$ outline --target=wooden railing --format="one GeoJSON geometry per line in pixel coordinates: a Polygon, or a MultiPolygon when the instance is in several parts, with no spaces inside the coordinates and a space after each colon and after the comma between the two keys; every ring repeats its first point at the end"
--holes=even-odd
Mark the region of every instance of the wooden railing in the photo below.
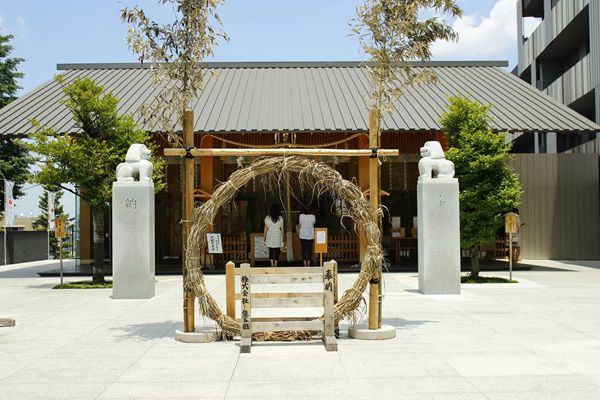
{"type": "Polygon", "coordinates": [[[335,260],[339,262],[358,262],[360,258],[359,251],[359,243],[358,238],[347,236],[337,236],[333,235],[328,238],[328,247],[327,258],[335,260]]]}
{"type": "Polygon", "coordinates": [[[223,254],[215,254],[215,263],[222,265],[228,261],[232,261],[236,263],[246,262],[249,261],[248,254],[248,247],[246,238],[238,235],[222,235],[222,240],[223,254]]]}
{"type": "Polygon", "coordinates": [[[505,238],[497,238],[496,241],[494,251],[494,258],[498,259],[507,258],[508,258],[509,249],[507,245],[506,240],[505,238]]]}

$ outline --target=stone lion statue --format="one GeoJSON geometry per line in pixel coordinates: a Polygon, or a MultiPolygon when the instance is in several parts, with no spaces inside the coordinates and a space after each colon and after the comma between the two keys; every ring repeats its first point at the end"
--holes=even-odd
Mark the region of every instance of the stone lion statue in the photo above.
{"type": "Polygon", "coordinates": [[[436,178],[441,179],[448,179],[454,177],[455,170],[453,162],[445,159],[444,153],[441,144],[437,141],[427,141],[420,150],[421,158],[418,163],[419,171],[419,180],[436,178]]]}
{"type": "Polygon", "coordinates": [[[143,144],[132,144],[126,153],[125,162],[118,165],[116,169],[117,181],[134,181],[136,176],[138,176],[140,181],[152,181],[151,177],[153,170],[153,166],[149,159],[151,155],[151,151],[143,144]]]}

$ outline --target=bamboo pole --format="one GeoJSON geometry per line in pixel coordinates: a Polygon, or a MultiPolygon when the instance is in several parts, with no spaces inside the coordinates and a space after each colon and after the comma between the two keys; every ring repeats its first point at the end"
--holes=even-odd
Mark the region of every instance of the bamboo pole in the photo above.
{"type": "MultiPolygon", "coordinates": [[[[195,332],[195,308],[193,291],[185,285],[186,280],[185,259],[185,248],[190,233],[191,221],[193,216],[194,198],[194,157],[186,157],[184,165],[185,167],[185,182],[183,228],[183,241],[184,245],[183,260],[183,277],[184,287],[183,291],[184,301],[184,332],[195,332]]],[[[193,111],[185,111],[183,120],[184,130],[184,142],[187,147],[194,147],[193,111]]]]}
{"type": "MultiPolygon", "coordinates": [[[[286,149],[272,148],[253,149],[213,148],[192,148],[189,152],[193,157],[210,156],[215,156],[219,157],[226,156],[248,156],[252,157],[271,156],[310,156],[314,157],[321,156],[370,156],[373,154],[371,149],[319,149],[309,148],[305,149],[297,148],[286,149]]],[[[186,156],[187,152],[185,148],[167,148],[163,150],[165,156],[186,156]]],[[[382,156],[399,156],[399,150],[395,149],[377,149],[377,155],[382,156]]],[[[373,147],[370,140],[370,148],[378,148],[377,141],[373,147]]]]}
{"type": "MultiPolygon", "coordinates": [[[[379,282],[381,278],[380,271],[381,266],[379,266],[379,270],[373,274],[369,283],[369,314],[368,323],[369,329],[379,329],[379,282]]],[[[378,219],[379,201],[379,159],[375,156],[371,155],[369,162],[369,173],[370,205],[374,216],[378,219]]],[[[369,152],[379,148],[378,137],[378,115],[375,109],[370,109],[369,138],[369,152]]]]}

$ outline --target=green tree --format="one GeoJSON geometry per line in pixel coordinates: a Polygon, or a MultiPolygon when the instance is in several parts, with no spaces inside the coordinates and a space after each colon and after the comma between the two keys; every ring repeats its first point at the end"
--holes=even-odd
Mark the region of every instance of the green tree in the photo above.
{"type": "Polygon", "coordinates": [[[412,68],[410,61],[426,61],[431,59],[431,46],[436,40],[453,41],[457,39],[458,35],[441,15],[445,14],[451,17],[458,17],[462,15],[462,11],[455,0],[367,0],[357,8],[357,16],[350,23],[353,33],[358,36],[361,47],[372,63],[366,65],[371,84],[371,107],[377,109],[380,127],[383,114],[392,110],[395,102],[408,87],[434,81],[436,77],[430,68],[412,68]],[[433,11],[433,16],[423,19],[423,13],[428,10],[433,11]]]}
{"type": "Polygon", "coordinates": [[[15,37],[11,35],[0,35],[0,108],[2,108],[11,102],[16,99],[16,91],[22,88],[17,84],[17,80],[23,78],[24,74],[18,71],[18,65],[24,61],[22,58],[13,58],[9,57],[13,50],[12,46],[7,43],[15,37]]]}
{"type": "MultiPolygon", "coordinates": [[[[0,179],[7,179],[15,182],[13,197],[17,198],[23,195],[21,183],[25,182],[28,175],[28,168],[31,163],[31,159],[25,145],[19,140],[15,138],[0,134],[0,179]]],[[[16,92],[21,87],[17,84],[17,80],[23,78],[23,73],[18,72],[18,65],[25,60],[18,58],[13,58],[9,57],[13,47],[7,43],[14,38],[12,35],[0,35],[0,108],[2,108],[11,102],[16,99],[16,92]]],[[[0,196],[0,212],[4,211],[4,196],[0,196]]]]}
{"type": "MultiPolygon", "coordinates": [[[[69,215],[64,212],[64,208],[61,202],[61,199],[63,195],[63,191],[57,190],[57,188],[51,187],[47,187],[39,197],[38,206],[41,212],[39,216],[32,223],[34,230],[41,231],[46,231],[48,228],[48,190],[55,192],[54,206],[55,218],[62,217],[68,222],[69,215]]],[[[50,254],[55,258],[59,258],[58,243],[54,231],[49,231],[49,240],[50,254]]],[[[69,249],[65,244],[70,243],[69,238],[69,229],[67,229],[67,236],[63,242],[63,256],[65,256],[69,253],[69,249]]]]}
{"type": "MultiPolygon", "coordinates": [[[[77,79],[64,86],[65,99],[64,104],[71,113],[79,129],[77,133],[57,133],[52,128],[42,127],[35,120],[33,124],[39,129],[31,135],[32,143],[28,146],[31,151],[43,157],[39,171],[32,176],[34,180],[44,185],[60,186],[65,183],[69,183],[79,188],[80,197],[90,205],[92,214],[94,253],[93,282],[104,282],[104,215],[110,204],[116,166],[123,161],[130,145],[134,143],[142,143],[147,145],[149,149],[156,150],[149,134],[137,127],[132,117],[128,115],[119,115],[117,111],[118,99],[110,92],[104,94],[104,89],[89,78],[77,79]]],[[[163,187],[164,163],[157,159],[153,160],[155,169],[153,178],[157,192],[163,187]]],[[[64,85],[62,76],[58,76],[57,80],[64,85]]]]}
{"type": "Polygon", "coordinates": [[[140,107],[140,111],[147,121],[156,125],[158,131],[166,132],[168,141],[173,145],[180,147],[184,145],[180,127],[183,123],[184,111],[189,110],[194,100],[204,87],[206,75],[201,63],[207,58],[214,55],[214,48],[220,40],[229,41],[228,35],[221,29],[222,22],[216,9],[223,4],[225,0],[159,0],[160,4],[168,5],[175,18],[171,23],[160,24],[152,20],[141,7],[123,8],[121,16],[122,20],[130,25],[127,40],[129,48],[139,56],[140,62],[150,61],[153,67],[151,71],[154,87],[160,88],[155,98],[140,107]]]}
{"type": "Polygon", "coordinates": [[[510,164],[510,150],[513,143],[506,141],[505,134],[493,132],[491,125],[492,120],[489,114],[490,106],[462,97],[451,97],[449,101],[448,109],[441,117],[440,124],[448,139],[450,147],[445,157],[454,162],[460,186],[460,206],[461,246],[471,250],[471,276],[478,277],[480,269],[479,262],[481,247],[495,243],[496,233],[503,223],[503,214],[519,206],[522,192],[517,174],[510,164]]]}

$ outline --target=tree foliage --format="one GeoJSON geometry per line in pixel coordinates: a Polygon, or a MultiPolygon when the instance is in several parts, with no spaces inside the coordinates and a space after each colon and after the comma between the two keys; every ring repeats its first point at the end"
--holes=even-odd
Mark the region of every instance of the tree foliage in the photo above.
{"type": "Polygon", "coordinates": [[[143,105],[140,111],[148,121],[157,125],[158,130],[168,133],[168,140],[175,145],[182,145],[182,138],[177,132],[182,123],[184,112],[190,108],[192,101],[203,88],[206,73],[200,67],[200,63],[208,57],[213,56],[213,49],[220,39],[228,42],[228,37],[222,29],[222,22],[216,10],[225,0],[159,0],[162,4],[171,5],[175,14],[174,22],[162,25],[150,19],[140,7],[122,9],[122,20],[130,25],[127,41],[130,49],[138,55],[141,62],[148,60],[152,63],[153,84],[162,88],[152,103],[143,105]]]}
{"type": "Polygon", "coordinates": [[[457,40],[457,35],[445,20],[441,19],[438,14],[446,14],[456,18],[463,14],[455,0],[367,0],[364,4],[357,8],[357,17],[350,22],[353,31],[358,37],[363,50],[374,64],[367,66],[372,88],[370,99],[372,107],[376,109],[380,116],[392,110],[394,101],[402,95],[406,87],[434,81],[435,75],[431,69],[424,68],[414,69],[408,62],[430,60],[432,55],[430,47],[437,40],[457,40]],[[419,16],[425,11],[433,11],[433,16],[423,19],[419,16]]]}
{"type": "MultiPolygon", "coordinates": [[[[137,127],[132,117],[128,115],[119,115],[117,111],[118,99],[111,93],[105,93],[103,88],[89,78],[81,79],[77,78],[65,86],[61,75],[57,80],[62,84],[65,95],[64,105],[72,114],[75,122],[80,131],[75,133],[59,133],[48,127],[41,127],[37,121],[32,122],[39,129],[31,135],[32,141],[28,149],[42,157],[40,171],[33,174],[33,180],[44,185],[60,186],[65,183],[69,183],[78,188],[80,195],[91,207],[94,233],[94,256],[93,279],[96,283],[104,281],[104,211],[110,203],[115,172],[117,165],[125,160],[126,151],[132,143],[144,143],[154,154],[155,146],[149,134],[137,127]]],[[[154,169],[153,178],[156,190],[163,189],[164,161],[153,159],[154,169]]]]}
{"type": "MultiPolygon", "coordinates": [[[[144,143],[153,151],[156,147],[148,133],[138,128],[131,116],[117,114],[118,99],[111,93],[104,93],[104,89],[89,78],[77,79],[63,87],[66,98],[63,103],[71,113],[80,132],[68,134],[56,132],[53,128],[41,127],[35,120],[33,125],[40,129],[31,134],[32,142],[28,147],[31,151],[42,156],[41,169],[33,175],[33,179],[41,184],[59,186],[65,183],[70,183],[78,188],[83,199],[95,208],[107,208],[111,199],[116,166],[123,161],[130,145],[134,143],[144,143]]],[[[154,171],[153,179],[157,191],[163,188],[163,164],[161,160],[153,159],[154,171]]],[[[58,76],[57,80],[63,84],[62,76],[58,76]]]]}
{"type": "Polygon", "coordinates": [[[517,207],[520,203],[522,193],[517,174],[510,164],[510,151],[512,143],[507,141],[504,134],[493,132],[491,125],[492,121],[489,112],[490,107],[464,97],[451,97],[449,101],[448,111],[441,117],[440,124],[448,139],[450,147],[445,157],[454,162],[460,187],[460,207],[461,247],[471,249],[474,276],[478,275],[478,263],[480,246],[489,245],[495,243],[496,233],[504,221],[503,214],[517,207]]]}
{"type": "MultiPolygon", "coordinates": [[[[0,186],[2,178],[15,182],[13,190],[13,195],[15,199],[23,195],[22,184],[27,180],[29,173],[28,169],[32,161],[24,142],[13,137],[8,137],[4,135],[0,135],[0,186]]],[[[4,195],[0,196],[0,213],[4,213],[4,195]]]]}
{"type": "Polygon", "coordinates": [[[0,108],[2,108],[11,102],[16,99],[16,91],[22,88],[18,85],[17,80],[23,78],[24,74],[18,71],[18,65],[25,60],[21,58],[13,58],[9,57],[14,48],[7,43],[14,38],[12,35],[0,35],[0,108]]]}
{"type": "MultiPolygon", "coordinates": [[[[15,199],[23,195],[22,184],[26,181],[28,174],[28,168],[31,163],[31,159],[23,142],[13,137],[9,137],[5,135],[0,135],[0,179],[6,179],[15,182],[13,193],[15,199]]],[[[25,60],[18,58],[13,58],[9,57],[13,49],[13,47],[7,43],[14,38],[12,35],[0,35],[0,108],[2,108],[11,102],[16,99],[16,92],[20,87],[16,80],[23,78],[23,73],[18,72],[18,65],[25,60]]],[[[0,213],[4,212],[4,196],[0,196],[0,213]]]]}

